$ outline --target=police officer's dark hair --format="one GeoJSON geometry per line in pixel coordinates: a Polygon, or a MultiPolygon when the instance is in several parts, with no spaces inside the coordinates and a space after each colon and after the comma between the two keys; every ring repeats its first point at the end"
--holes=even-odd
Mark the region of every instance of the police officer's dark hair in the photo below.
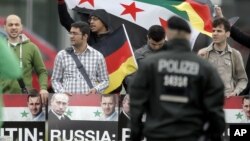
{"type": "Polygon", "coordinates": [[[230,29],[231,27],[229,22],[227,22],[229,21],[224,18],[216,18],[213,22],[213,27],[218,27],[220,25],[224,25],[224,28],[226,32],[230,31],[230,29]]]}
{"type": "Polygon", "coordinates": [[[164,28],[162,26],[158,25],[154,25],[150,27],[148,31],[148,38],[150,38],[157,42],[161,41],[161,40],[165,39],[165,33],[166,35],[164,28]]]}
{"type": "Polygon", "coordinates": [[[73,23],[72,22],[71,27],[78,28],[79,28],[82,34],[83,35],[87,34],[88,36],[90,33],[90,28],[88,23],[80,21],[78,21],[73,23]]]}
{"type": "Polygon", "coordinates": [[[169,18],[168,23],[168,28],[170,29],[182,31],[189,33],[191,33],[191,30],[189,25],[186,21],[181,18],[176,16],[171,16],[173,17],[169,18]]]}

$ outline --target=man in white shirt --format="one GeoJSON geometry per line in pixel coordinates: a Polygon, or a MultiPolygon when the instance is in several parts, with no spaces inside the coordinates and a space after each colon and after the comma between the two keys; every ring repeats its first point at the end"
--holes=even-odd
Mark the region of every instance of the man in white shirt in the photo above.
{"type": "Polygon", "coordinates": [[[101,53],[90,46],[87,43],[89,35],[90,29],[88,24],[83,22],[76,22],[71,25],[70,33],[69,31],[71,44],[72,46],[71,50],[71,54],[65,50],[61,50],[57,55],[55,59],[54,67],[51,80],[53,89],[57,93],[83,94],[91,94],[102,93],[109,85],[109,80],[107,68],[106,63],[104,57],[101,53]],[[83,75],[79,70],[80,66],[78,66],[70,54],[76,55],[85,70],[85,77],[83,75]],[[89,85],[92,83],[93,87],[89,85]]]}

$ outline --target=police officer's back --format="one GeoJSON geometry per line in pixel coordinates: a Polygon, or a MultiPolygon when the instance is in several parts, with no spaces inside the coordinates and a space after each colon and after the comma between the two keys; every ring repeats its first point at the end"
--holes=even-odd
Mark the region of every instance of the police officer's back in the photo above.
{"type": "Polygon", "coordinates": [[[191,30],[187,23],[178,17],[173,17],[168,20],[169,35],[168,50],[159,52],[148,57],[142,62],[130,88],[130,92],[131,100],[130,104],[131,108],[131,136],[133,141],[139,141],[142,135],[147,137],[147,141],[169,141],[173,140],[178,141],[196,141],[200,136],[204,135],[203,127],[205,123],[208,123],[207,135],[213,138],[213,140],[218,140],[225,128],[225,124],[223,108],[224,94],[224,86],[219,76],[214,68],[207,62],[190,51],[190,44],[187,38],[190,34],[191,30]],[[144,112],[146,113],[146,120],[144,124],[141,122],[141,118],[144,112]]]}

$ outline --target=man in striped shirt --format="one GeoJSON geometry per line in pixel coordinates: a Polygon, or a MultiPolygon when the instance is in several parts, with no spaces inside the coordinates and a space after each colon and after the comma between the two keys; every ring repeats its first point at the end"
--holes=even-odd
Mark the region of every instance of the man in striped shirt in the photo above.
{"type": "Polygon", "coordinates": [[[52,77],[52,86],[55,92],[58,93],[80,94],[84,94],[101,93],[104,89],[108,87],[109,83],[108,74],[106,65],[105,60],[102,54],[87,44],[88,36],[89,38],[90,29],[88,24],[84,22],[76,22],[71,25],[70,33],[69,31],[71,43],[74,53],[78,58],[82,64],[85,69],[88,76],[90,80],[93,85],[93,89],[89,87],[84,77],[78,69],[76,64],[71,55],[65,50],[60,51],[57,55],[55,60],[53,72],[52,77]]]}

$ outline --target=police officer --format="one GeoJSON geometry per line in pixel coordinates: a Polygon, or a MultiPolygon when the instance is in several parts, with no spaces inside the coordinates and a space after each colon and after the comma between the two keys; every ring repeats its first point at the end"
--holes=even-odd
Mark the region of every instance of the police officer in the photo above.
{"type": "Polygon", "coordinates": [[[143,135],[150,141],[197,141],[200,137],[204,135],[204,125],[208,125],[206,129],[206,135],[210,137],[213,140],[220,140],[225,127],[224,112],[223,113],[224,90],[223,84],[216,70],[206,61],[195,55],[191,50],[189,39],[191,31],[189,25],[183,20],[177,17],[171,17],[168,21],[168,29],[167,34],[169,41],[167,44],[168,50],[159,52],[148,57],[142,61],[138,71],[130,87],[130,94],[131,100],[130,104],[131,112],[131,133],[132,141],[139,141],[143,135]],[[141,119],[144,112],[146,115],[146,120],[143,124],[141,119]]]}

